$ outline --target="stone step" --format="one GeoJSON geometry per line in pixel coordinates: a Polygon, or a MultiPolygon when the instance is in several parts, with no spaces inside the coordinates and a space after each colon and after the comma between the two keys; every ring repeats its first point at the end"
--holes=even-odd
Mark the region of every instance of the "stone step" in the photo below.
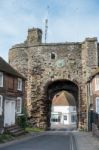
{"type": "Polygon", "coordinates": [[[16,136],[25,135],[27,133],[23,130],[21,130],[16,132],[12,135],[16,136]]]}
{"type": "Polygon", "coordinates": [[[16,125],[11,126],[7,127],[6,126],[5,131],[8,132],[14,136],[18,136],[26,133],[24,129],[23,130],[20,126],[16,125]]]}
{"type": "Polygon", "coordinates": [[[13,125],[11,126],[5,127],[5,129],[10,131],[11,130],[19,128],[19,126],[17,125],[13,125]]]}

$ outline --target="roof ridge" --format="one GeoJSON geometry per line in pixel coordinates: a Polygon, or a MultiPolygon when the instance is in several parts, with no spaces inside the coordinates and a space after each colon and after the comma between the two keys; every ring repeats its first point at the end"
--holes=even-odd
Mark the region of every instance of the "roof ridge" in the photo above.
{"type": "Polygon", "coordinates": [[[12,75],[23,78],[23,79],[27,79],[22,75],[15,69],[7,62],[0,56],[0,70],[3,72],[5,72],[12,75]]]}

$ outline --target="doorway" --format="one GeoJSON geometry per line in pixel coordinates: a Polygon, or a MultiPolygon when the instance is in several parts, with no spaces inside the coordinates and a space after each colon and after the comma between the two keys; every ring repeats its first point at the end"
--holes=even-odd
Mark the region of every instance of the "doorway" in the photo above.
{"type": "Polygon", "coordinates": [[[14,125],[15,123],[15,101],[13,100],[9,101],[11,100],[5,100],[4,109],[4,127],[14,125]]]}

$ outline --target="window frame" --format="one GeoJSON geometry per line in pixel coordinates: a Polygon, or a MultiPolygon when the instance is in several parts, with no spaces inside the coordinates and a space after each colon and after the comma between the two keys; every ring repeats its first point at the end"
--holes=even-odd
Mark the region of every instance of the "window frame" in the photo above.
{"type": "Polygon", "coordinates": [[[22,91],[22,87],[23,81],[22,83],[22,78],[18,78],[17,81],[17,90],[22,91]]]}
{"type": "Polygon", "coordinates": [[[64,121],[67,121],[67,115],[62,116],[64,117],[64,121]]]}
{"type": "Polygon", "coordinates": [[[0,105],[1,103],[0,110],[0,115],[2,115],[3,107],[3,97],[4,96],[0,95],[0,102],[1,100],[0,105]]]}
{"type": "Polygon", "coordinates": [[[97,104],[98,102],[97,101],[99,101],[99,97],[96,97],[96,109],[96,113],[99,114],[99,108],[97,108],[97,104]]]}
{"type": "Polygon", "coordinates": [[[21,114],[22,112],[22,98],[21,97],[17,97],[16,106],[16,112],[17,114],[21,114]],[[17,101],[20,100],[20,106],[19,111],[17,111],[18,109],[17,101]]]}
{"type": "Polygon", "coordinates": [[[96,75],[95,78],[95,91],[98,91],[99,89],[99,84],[96,83],[99,82],[99,81],[96,80],[99,80],[99,75],[96,75]]]}
{"type": "Polygon", "coordinates": [[[59,123],[61,120],[61,116],[58,114],[52,114],[51,117],[51,122],[55,123],[59,123]]]}
{"type": "Polygon", "coordinates": [[[75,123],[77,119],[77,115],[76,114],[72,114],[71,117],[71,122],[74,123],[75,123]]]}
{"type": "Polygon", "coordinates": [[[0,87],[3,87],[3,80],[4,76],[3,78],[3,72],[0,72],[1,76],[2,76],[1,79],[0,84],[1,82],[0,87]]]}

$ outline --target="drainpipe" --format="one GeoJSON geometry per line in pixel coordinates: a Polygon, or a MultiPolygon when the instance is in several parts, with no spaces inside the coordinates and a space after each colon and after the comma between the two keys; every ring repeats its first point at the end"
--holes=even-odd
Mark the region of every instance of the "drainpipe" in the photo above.
{"type": "Polygon", "coordinates": [[[80,86],[79,88],[78,95],[79,93],[78,98],[79,104],[78,109],[78,113],[77,111],[78,115],[77,113],[79,122],[77,124],[77,128],[80,129],[79,125],[80,127],[80,122],[79,124],[80,120],[80,112],[81,114],[80,107],[80,100],[81,102],[80,95],[80,86]]]}
{"type": "Polygon", "coordinates": [[[89,129],[89,111],[90,99],[90,83],[87,83],[87,132],[89,129]]]}

